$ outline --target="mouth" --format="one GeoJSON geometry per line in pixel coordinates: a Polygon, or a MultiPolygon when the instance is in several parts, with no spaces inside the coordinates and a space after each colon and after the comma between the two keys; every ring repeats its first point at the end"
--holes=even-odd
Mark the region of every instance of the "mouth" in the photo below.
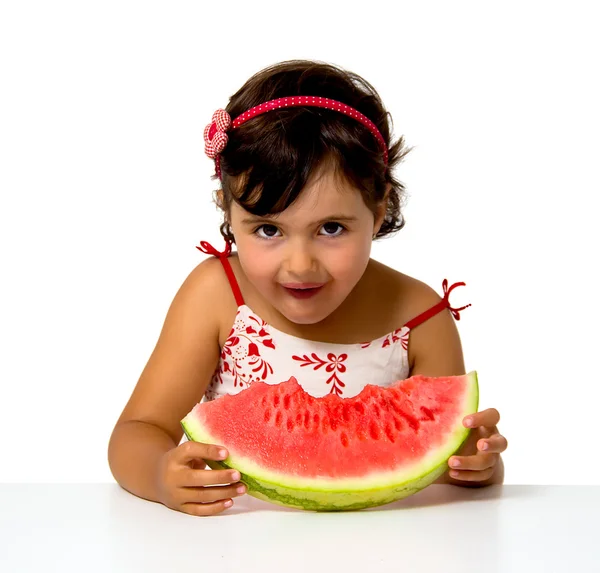
{"type": "Polygon", "coordinates": [[[285,291],[292,296],[299,299],[305,299],[313,297],[321,291],[324,285],[322,284],[313,286],[311,285],[303,285],[302,287],[298,286],[282,285],[285,291]]]}

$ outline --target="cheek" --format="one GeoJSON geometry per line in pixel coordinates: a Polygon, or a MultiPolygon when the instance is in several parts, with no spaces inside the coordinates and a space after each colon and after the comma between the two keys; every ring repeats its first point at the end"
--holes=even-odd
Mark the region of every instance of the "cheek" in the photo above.
{"type": "Polygon", "coordinates": [[[371,247],[371,241],[366,242],[357,240],[342,247],[331,251],[326,251],[323,253],[322,262],[332,276],[354,281],[358,280],[363,273],[370,257],[371,247]]]}
{"type": "Polygon", "coordinates": [[[261,281],[268,280],[276,271],[276,267],[272,258],[268,256],[265,250],[250,243],[246,243],[241,248],[238,244],[238,255],[241,266],[246,276],[251,282],[258,283],[261,281]]]}

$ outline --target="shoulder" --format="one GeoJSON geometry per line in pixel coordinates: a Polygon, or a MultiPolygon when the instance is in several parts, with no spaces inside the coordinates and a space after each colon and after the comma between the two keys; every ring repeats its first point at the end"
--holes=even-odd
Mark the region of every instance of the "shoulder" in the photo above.
{"type": "Polygon", "coordinates": [[[174,340],[184,336],[187,341],[195,341],[194,344],[202,344],[204,348],[216,346],[219,334],[220,320],[219,293],[223,290],[222,278],[218,272],[220,264],[218,259],[209,258],[196,265],[187,275],[177,290],[169,306],[163,327],[162,336],[170,337],[174,340]]]}
{"type": "MultiPolygon", "coordinates": [[[[209,302],[208,309],[202,304],[202,313],[199,317],[204,320],[209,317],[213,329],[216,329],[216,337],[220,348],[224,345],[238,311],[238,305],[229,279],[222,263],[217,257],[209,257],[196,266],[188,276],[181,288],[187,288],[194,293],[193,296],[209,302]]],[[[227,259],[236,283],[242,292],[246,293],[248,285],[236,254],[232,254],[227,259]]]]}
{"type": "Polygon", "coordinates": [[[217,294],[227,284],[227,278],[220,260],[216,257],[210,256],[198,264],[188,275],[182,284],[182,288],[198,291],[204,294],[211,295],[217,294]]]}
{"type": "Polygon", "coordinates": [[[203,348],[203,354],[214,356],[219,351],[219,337],[223,308],[223,293],[228,281],[218,258],[210,257],[195,266],[188,274],[179,287],[169,306],[161,334],[161,340],[166,339],[179,350],[185,347],[192,353],[194,349],[203,348]]]}
{"type": "MultiPolygon", "coordinates": [[[[420,374],[433,376],[464,374],[464,361],[462,347],[456,322],[449,310],[445,308],[412,328],[409,336],[408,355],[411,375],[420,374]]],[[[423,281],[385,266],[381,265],[380,272],[387,276],[389,283],[396,294],[390,299],[394,301],[392,310],[398,324],[404,324],[439,304],[443,299],[436,289],[423,281]]],[[[440,293],[443,287],[440,279],[440,293]]]]}
{"type": "Polygon", "coordinates": [[[173,304],[180,303],[192,307],[202,308],[203,310],[214,309],[214,303],[218,298],[218,294],[224,285],[224,275],[222,266],[219,260],[214,257],[210,257],[200,263],[194,268],[189,273],[179,288],[173,301],[173,304]]]}
{"type": "Polygon", "coordinates": [[[398,271],[379,262],[372,260],[371,264],[373,271],[368,289],[381,293],[381,299],[385,300],[389,311],[393,316],[394,324],[404,324],[422,312],[439,303],[443,299],[436,290],[421,280],[398,271]]]}
{"type": "Polygon", "coordinates": [[[231,310],[228,304],[231,297],[223,296],[223,294],[232,291],[221,261],[215,257],[209,257],[194,267],[183,281],[176,294],[170,306],[168,315],[178,322],[185,321],[189,329],[198,329],[214,338],[215,344],[219,343],[225,314],[230,314],[231,310]]]}
{"type": "Polygon", "coordinates": [[[404,301],[405,310],[407,315],[407,321],[417,315],[441,302],[442,298],[434,288],[428,284],[416,278],[402,273],[398,273],[398,278],[399,290],[402,294],[404,301]]]}

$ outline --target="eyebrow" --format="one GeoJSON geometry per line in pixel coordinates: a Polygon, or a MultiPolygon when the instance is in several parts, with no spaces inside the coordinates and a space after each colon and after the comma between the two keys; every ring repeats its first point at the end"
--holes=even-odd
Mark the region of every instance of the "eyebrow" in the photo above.
{"type": "MultiPolygon", "coordinates": [[[[332,221],[337,222],[354,222],[358,220],[358,218],[354,216],[344,215],[340,214],[336,215],[332,215],[314,222],[311,224],[321,224],[332,221]]],[[[277,223],[277,219],[273,215],[272,217],[264,216],[260,217],[256,216],[257,217],[247,217],[241,220],[242,224],[254,225],[262,222],[273,223],[277,223]]]]}

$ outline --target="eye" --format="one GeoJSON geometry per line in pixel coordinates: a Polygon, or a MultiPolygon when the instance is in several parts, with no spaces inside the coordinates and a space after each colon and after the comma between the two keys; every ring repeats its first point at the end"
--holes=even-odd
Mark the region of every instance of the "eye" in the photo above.
{"type": "Polygon", "coordinates": [[[336,228],[340,228],[340,232],[336,233],[326,233],[326,236],[335,237],[340,235],[346,230],[344,226],[336,222],[328,222],[323,225],[322,229],[325,229],[331,231],[333,228],[334,232],[336,228]]]}
{"type": "Polygon", "coordinates": [[[265,239],[269,239],[274,237],[273,230],[275,233],[279,230],[275,226],[268,224],[263,224],[258,227],[254,230],[254,234],[256,234],[261,238],[265,239]],[[265,234],[261,235],[258,231],[262,229],[266,230],[265,234]]]}

